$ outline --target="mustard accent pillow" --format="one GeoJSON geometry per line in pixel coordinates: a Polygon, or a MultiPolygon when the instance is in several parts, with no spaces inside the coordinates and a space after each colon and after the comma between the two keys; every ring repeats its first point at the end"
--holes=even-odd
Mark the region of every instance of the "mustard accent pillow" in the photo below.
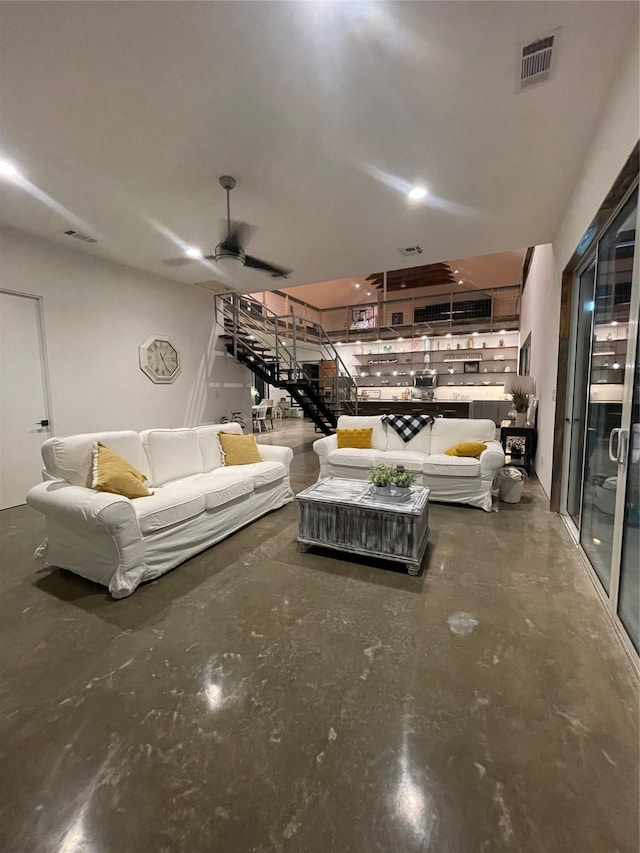
{"type": "Polygon", "coordinates": [[[242,465],[262,462],[263,460],[259,452],[254,434],[241,435],[234,433],[217,432],[223,458],[223,462],[224,466],[242,465]]]}
{"type": "Polygon", "coordinates": [[[478,458],[486,448],[486,444],[481,442],[462,442],[457,445],[445,451],[446,455],[457,457],[465,457],[478,458]]]}
{"type": "Polygon", "coordinates": [[[96,490],[125,496],[131,499],[153,495],[144,484],[147,478],[124,459],[100,442],[95,442],[93,450],[93,472],[92,487],[96,490]]]}
{"type": "Polygon", "coordinates": [[[372,449],[372,428],[358,428],[354,429],[337,429],[338,449],[345,448],[372,449]]]}

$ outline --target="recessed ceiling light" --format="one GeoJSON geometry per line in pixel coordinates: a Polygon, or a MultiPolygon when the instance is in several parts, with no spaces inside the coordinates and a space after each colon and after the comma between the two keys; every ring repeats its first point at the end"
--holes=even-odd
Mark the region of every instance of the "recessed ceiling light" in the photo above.
{"type": "Polygon", "coordinates": [[[355,287],[358,288],[360,287],[360,284],[356,282],[355,284],[354,282],[355,287]]]}
{"type": "Polygon", "coordinates": [[[422,338],[422,340],[426,340],[427,339],[427,335],[423,335],[422,338]]]}
{"type": "Polygon", "coordinates": [[[184,250],[186,255],[191,258],[203,258],[202,253],[200,249],[196,247],[188,247],[184,250]]]}
{"type": "Polygon", "coordinates": [[[366,295],[369,296],[372,294],[369,292],[368,291],[366,295]]]}
{"type": "Polygon", "coordinates": [[[10,178],[15,178],[20,176],[18,169],[11,163],[3,159],[0,159],[0,176],[10,178]]]}
{"type": "Polygon", "coordinates": [[[336,346],[342,346],[342,342],[340,341],[338,342],[336,342],[336,346]]]}
{"type": "Polygon", "coordinates": [[[461,285],[465,282],[461,279],[459,281],[458,279],[458,284],[461,285]]]}
{"type": "Polygon", "coordinates": [[[360,345],[362,342],[359,340],[357,340],[356,343],[356,345],[360,345]]]}
{"type": "Polygon", "coordinates": [[[499,333],[500,334],[506,334],[506,329],[501,329],[499,333]]]}
{"type": "Polygon", "coordinates": [[[409,191],[408,196],[411,200],[420,200],[427,196],[427,191],[424,187],[416,186],[409,191]]]}
{"type": "Polygon", "coordinates": [[[451,338],[452,336],[452,334],[450,333],[448,333],[444,336],[447,338],[451,338]]]}
{"type": "Polygon", "coordinates": [[[454,274],[458,274],[459,272],[459,271],[457,268],[455,271],[454,269],[454,274]]]}
{"type": "Polygon", "coordinates": [[[616,326],[618,325],[617,321],[612,321],[611,324],[611,326],[616,326]]]}
{"type": "Polygon", "coordinates": [[[475,331],[471,334],[474,336],[478,336],[479,333],[476,331],[475,331]]]}

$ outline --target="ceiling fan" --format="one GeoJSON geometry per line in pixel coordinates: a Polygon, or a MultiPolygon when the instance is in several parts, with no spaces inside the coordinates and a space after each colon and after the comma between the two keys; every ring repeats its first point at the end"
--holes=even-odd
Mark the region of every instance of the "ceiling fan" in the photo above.
{"type": "MultiPolygon", "coordinates": [[[[236,179],[231,176],[224,175],[219,178],[220,184],[226,192],[227,198],[227,206],[226,237],[215,248],[213,254],[205,255],[203,259],[214,262],[223,270],[229,272],[238,264],[248,268],[260,270],[266,272],[273,278],[288,278],[292,270],[268,262],[246,253],[244,245],[255,229],[246,223],[231,220],[230,213],[230,192],[236,185],[236,179]]],[[[168,265],[179,265],[174,261],[168,261],[168,265]]],[[[177,261],[188,262],[187,259],[174,259],[177,261]]],[[[196,260],[197,256],[192,257],[196,260]]]]}

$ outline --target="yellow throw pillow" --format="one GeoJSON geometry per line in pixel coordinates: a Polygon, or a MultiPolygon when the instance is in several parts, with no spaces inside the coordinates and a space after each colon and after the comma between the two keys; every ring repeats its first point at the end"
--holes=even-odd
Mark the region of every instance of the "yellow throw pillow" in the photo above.
{"type": "Polygon", "coordinates": [[[445,451],[446,455],[457,457],[465,457],[478,458],[486,448],[486,444],[481,442],[462,442],[457,445],[445,451]]]}
{"type": "Polygon", "coordinates": [[[144,484],[147,478],[128,462],[100,442],[95,442],[93,452],[93,474],[92,487],[96,490],[125,496],[131,499],[148,496],[152,494],[144,484]]]}
{"type": "Polygon", "coordinates": [[[263,460],[259,452],[255,437],[253,434],[242,435],[234,433],[219,432],[218,436],[225,466],[240,465],[262,462],[263,460]]]}
{"type": "Polygon", "coordinates": [[[355,429],[337,429],[338,449],[346,448],[371,449],[372,433],[372,428],[359,428],[355,429]]]}

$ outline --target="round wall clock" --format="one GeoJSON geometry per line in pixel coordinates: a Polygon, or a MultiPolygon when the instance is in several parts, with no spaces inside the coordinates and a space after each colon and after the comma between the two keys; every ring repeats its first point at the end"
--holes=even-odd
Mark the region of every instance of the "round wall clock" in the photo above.
{"type": "Polygon", "coordinates": [[[172,383],[177,377],[181,370],[180,360],[178,350],[166,338],[159,335],[150,335],[139,347],[139,354],[140,368],[154,383],[163,384],[172,383]]]}

